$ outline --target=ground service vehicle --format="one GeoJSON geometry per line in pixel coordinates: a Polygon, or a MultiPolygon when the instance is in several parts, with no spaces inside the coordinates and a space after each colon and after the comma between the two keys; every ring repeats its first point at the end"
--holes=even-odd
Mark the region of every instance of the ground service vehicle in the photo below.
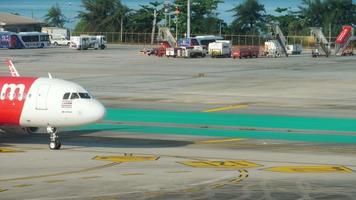
{"type": "Polygon", "coordinates": [[[78,50],[87,50],[90,46],[90,41],[88,36],[72,36],[70,39],[71,42],[70,45],[71,48],[74,48],[78,50]]]}
{"type": "Polygon", "coordinates": [[[231,57],[235,59],[236,58],[250,58],[255,57],[257,58],[259,56],[260,48],[259,46],[252,46],[248,47],[241,47],[237,49],[234,49],[231,54],[231,57]]]}
{"type": "Polygon", "coordinates": [[[205,51],[206,54],[208,54],[208,47],[210,43],[215,42],[218,40],[223,40],[223,37],[219,36],[209,35],[205,35],[207,36],[196,36],[195,38],[198,42],[200,46],[202,46],[204,51],[205,51]]]}
{"type": "Polygon", "coordinates": [[[51,35],[50,36],[50,40],[51,44],[56,46],[60,45],[64,45],[69,46],[70,44],[70,40],[66,39],[63,35],[53,34],[51,35]]]}
{"type": "Polygon", "coordinates": [[[294,44],[292,45],[288,45],[286,46],[287,52],[289,55],[300,54],[302,54],[300,53],[304,50],[303,49],[302,45],[298,44],[294,44]]]}
{"type": "Polygon", "coordinates": [[[279,44],[276,40],[265,41],[264,55],[268,57],[278,57],[282,54],[282,50],[279,44]]]}
{"type": "Polygon", "coordinates": [[[208,51],[212,58],[213,57],[230,57],[231,55],[231,45],[230,41],[226,40],[218,40],[215,42],[209,43],[208,50],[208,51]]]}
{"type": "Polygon", "coordinates": [[[99,48],[101,49],[105,49],[107,45],[106,37],[101,35],[96,35],[98,36],[88,36],[89,38],[90,48],[99,49],[99,48]]]}

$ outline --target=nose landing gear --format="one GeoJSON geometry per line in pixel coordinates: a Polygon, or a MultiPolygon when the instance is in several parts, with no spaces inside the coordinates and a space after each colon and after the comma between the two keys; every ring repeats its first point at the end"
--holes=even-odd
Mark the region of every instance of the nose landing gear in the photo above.
{"type": "Polygon", "coordinates": [[[47,131],[49,135],[50,133],[50,137],[49,148],[52,150],[59,150],[61,147],[61,143],[58,136],[58,129],[54,127],[47,127],[47,131]]]}

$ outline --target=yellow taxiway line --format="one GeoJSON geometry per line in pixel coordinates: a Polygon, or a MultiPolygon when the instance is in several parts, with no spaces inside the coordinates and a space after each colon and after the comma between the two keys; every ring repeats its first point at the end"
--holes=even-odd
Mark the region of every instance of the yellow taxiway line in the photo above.
{"type": "Polygon", "coordinates": [[[96,160],[105,161],[115,162],[113,163],[131,162],[137,162],[150,161],[154,161],[159,159],[159,157],[157,156],[97,156],[92,159],[96,160]]]}
{"type": "Polygon", "coordinates": [[[240,109],[248,107],[248,105],[244,104],[237,104],[235,105],[231,105],[222,107],[216,108],[205,110],[202,112],[216,112],[235,109],[240,109]]]}
{"type": "Polygon", "coordinates": [[[8,148],[0,148],[0,153],[10,153],[23,152],[18,150],[8,148]]]}
{"type": "Polygon", "coordinates": [[[178,162],[178,163],[192,167],[199,168],[228,168],[233,169],[250,168],[263,166],[252,162],[241,160],[233,160],[217,161],[213,161],[207,160],[205,161],[186,161],[178,162]]]}
{"type": "Polygon", "coordinates": [[[0,179],[0,182],[17,181],[22,180],[26,180],[44,178],[51,177],[68,175],[82,173],[97,170],[112,167],[121,163],[110,163],[108,164],[107,164],[90,168],[79,170],[74,171],[62,172],[57,173],[40,175],[34,176],[23,177],[4,179],[0,179]]]}
{"type": "Polygon", "coordinates": [[[354,171],[353,170],[344,166],[339,166],[326,165],[322,166],[284,166],[274,167],[263,169],[266,171],[278,172],[291,173],[351,173],[354,171]]]}
{"type": "Polygon", "coordinates": [[[7,189],[1,189],[0,187],[0,193],[3,192],[7,191],[7,189]]]}
{"type": "Polygon", "coordinates": [[[197,143],[207,144],[216,143],[232,142],[245,140],[246,139],[238,138],[234,138],[232,139],[226,139],[210,140],[198,141],[197,143]]]}

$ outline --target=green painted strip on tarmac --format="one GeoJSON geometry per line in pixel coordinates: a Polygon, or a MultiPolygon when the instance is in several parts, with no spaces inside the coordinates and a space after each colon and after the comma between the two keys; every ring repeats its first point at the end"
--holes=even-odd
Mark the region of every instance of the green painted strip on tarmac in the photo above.
{"type": "Polygon", "coordinates": [[[243,127],[266,128],[271,128],[295,130],[320,130],[356,132],[356,119],[348,118],[309,117],[268,115],[246,114],[209,113],[195,112],[164,111],[160,110],[130,109],[108,109],[106,118],[105,120],[125,122],[142,122],[165,123],[182,124],[216,126],[236,126],[243,127]]]}
{"type": "Polygon", "coordinates": [[[106,124],[96,124],[88,126],[78,127],[73,130],[86,130],[109,131],[113,131],[125,133],[155,134],[174,135],[186,135],[203,136],[226,137],[235,137],[242,138],[261,139],[282,140],[295,141],[314,142],[321,143],[343,143],[356,144],[356,136],[351,135],[333,134],[312,134],[298,133],[288,132],[252,131],[230,130],[207,129],[205,128],[191,128],[171,127],[149,126],[141,126],[106,124]]]}

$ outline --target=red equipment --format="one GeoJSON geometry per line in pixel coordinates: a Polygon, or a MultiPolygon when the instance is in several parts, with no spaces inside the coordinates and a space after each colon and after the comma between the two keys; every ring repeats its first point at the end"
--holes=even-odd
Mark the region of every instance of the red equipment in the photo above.
{"type": "Polygon", "coordinates": [[[235,59],[236,58],[240,58],[240,59],[244,57],[245,58],[251,57],[249,58],[255,57],[257,58],[259,56],[260,48],[259,46],[251,46],[249,47],[241,47],[237,49],[234,49],[231,54],[231,57],[235,59]]]}

